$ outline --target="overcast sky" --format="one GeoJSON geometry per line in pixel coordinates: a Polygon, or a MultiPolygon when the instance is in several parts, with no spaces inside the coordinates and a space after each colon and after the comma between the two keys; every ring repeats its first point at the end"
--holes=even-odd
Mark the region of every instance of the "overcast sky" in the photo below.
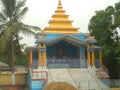
{"type": "MultiPolygon", "coordinates": [[[[66,14],[69,15],[69,19],[74,21],[73,24],[74,27],[80,28],[80,31],[83,32],[88,32],[88,25],[90,18],[94,15],[96,10],[101,10],[106,8],[107,6],[112,5],[113,5],[119,1],[120,0],[60,0],[62,1],[63,9],[66,10],[66,14]]],[[[44,27],[48,26],[48,22],[51,18],[52,14],[54,14],[54,11],[57,9],[58,3],[59,0],[27,0],[26,5],[27,7],[28,5],[29,10],[24,18],[23,22],[27,24],[39,26],[43,31],[44,27]]],[[[32,42],[34,41],[30,41],[28,42],[32,42]]]]}

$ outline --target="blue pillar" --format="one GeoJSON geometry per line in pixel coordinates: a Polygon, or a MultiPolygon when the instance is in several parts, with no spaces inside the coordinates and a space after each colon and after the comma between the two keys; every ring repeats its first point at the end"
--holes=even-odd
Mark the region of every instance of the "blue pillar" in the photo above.
{"type": "Polygon", "coordinates": [[[80,67],[83,68],[87,68],[87,61],[85,55],[86,57],[85,52],[85,46],[81,46],[80,49],[80,67]]]}

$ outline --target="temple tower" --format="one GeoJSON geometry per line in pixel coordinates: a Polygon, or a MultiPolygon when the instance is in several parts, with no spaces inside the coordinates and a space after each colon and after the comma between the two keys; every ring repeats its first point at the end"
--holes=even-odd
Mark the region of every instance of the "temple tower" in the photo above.
{"type": "Polygon", "coordinates": [[[44,29],[44,33],[64,33],[66,34],[71,33],[69,34],[73,33],[71,34],[75,33],[79,33],[78,29],[80,28],[74,28],[72,24],[73,21],[71,20],[69,20],[69,15],[66,15],[65,13],[65,9],[64,11],[62,5],[61,0],[59,0],[58,6],[56,12],[55,10],[55,14],[52,15],[52,20],[49,20],[48,24],[49,22],[49,27],[45,27],[44,29]]]}

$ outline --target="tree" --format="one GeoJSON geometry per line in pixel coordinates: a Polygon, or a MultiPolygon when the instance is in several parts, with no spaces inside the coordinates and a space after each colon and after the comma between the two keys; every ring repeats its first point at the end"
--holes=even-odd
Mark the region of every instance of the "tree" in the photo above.
{"type": "Polygon", "coordinates": [[[12,70],[12,76],[13,84],[15,84],[14,77],[14,64],[15,52],[14,52],[16,47],[20,49],[18,50],[22,50],[20,48],[19,37],[19,33],[21,33],[21,32],[26,35],[33,35],[36,33],[33,31],[37,30],[41,30],[38,27],[34,26],[25,25],[25,24],[21,22],[21,21],[28,10],[28,9],[29,8],[25,7],[25,4],[26,0],[0,0],[1,4],[0,8],[1,7],[2,7],[0,13],[0,53],[6,52],[8,56],[9,62],[9,64],[12,70]]]}
{"type": "MultiPolygon", "coordinates": [[[[109,69],[111,78],[119,78],[119,74],[120,70],[119,72],[120,69],[118,68],[120,65],[118,62],[119,60],[120,62],[120,58],[119,59],[117,55],[119,55],[120,57],[119,53],[120,53],[120,49],[117,48],[120,48],[120,44],[119,39],[117,28],[120,24],[120,22],[119,24],[116,18],[120,17],[118,14],[117,9],[116,7],[119,7],[117,6],[113,7],[114,6],[109,6],[104,10],[96,11],[96,13],[90,20],[90,22],[88,28],[90,32],[91,35],[95,36],[95,37],[97,40],[98,41],[97,44],[98,45],[102,46],[104,48],[103,55],[103,59],[105,64],[108,68],[109,69]]],[[[116,5],[118,5],[117,3],[116,5]]],[[[120,7],[120,4],[119,5],[120,7]]]]}

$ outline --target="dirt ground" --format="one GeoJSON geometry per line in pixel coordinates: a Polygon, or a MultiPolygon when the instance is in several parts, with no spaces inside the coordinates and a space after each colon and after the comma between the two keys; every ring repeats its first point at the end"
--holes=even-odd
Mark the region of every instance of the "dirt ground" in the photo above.
{"type": "Polygon", "coordinates": [[[44,90],[79,90],[77,88],[70,84],[63,82],[51,82],[50,84],[46,86],[44,90]]]}

